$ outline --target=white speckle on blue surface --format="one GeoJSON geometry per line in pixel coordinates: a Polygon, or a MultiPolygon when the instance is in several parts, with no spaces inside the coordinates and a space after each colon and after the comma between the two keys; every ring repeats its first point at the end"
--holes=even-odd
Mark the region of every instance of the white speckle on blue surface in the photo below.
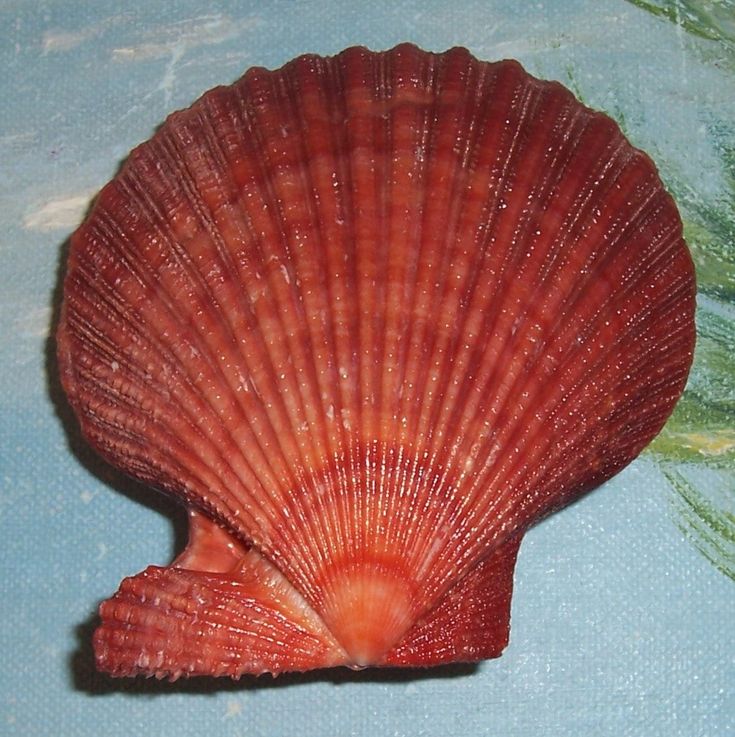
{"type": "Polygon", "coordinates": [[[226,709],[224,714],[223,719],[231,719],[237,717],[241,715],[243,710],[242,701],[235,699],[229,699],[226,704],[226,709]]]}
{"type": "Polygon", "coordinates": [[[26,214],[23,221],[24,228],[46,233],[58,230],[67,231],[76,227],[81,221],[85,211],[88,207],[94,193],[89,190],[81,193],[68,195],[47,201],[35,207],[26,214]]]}

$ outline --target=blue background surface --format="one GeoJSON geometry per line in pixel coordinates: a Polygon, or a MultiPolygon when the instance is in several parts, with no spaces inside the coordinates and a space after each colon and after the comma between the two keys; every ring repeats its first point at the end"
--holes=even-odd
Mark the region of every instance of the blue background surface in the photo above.
{"type": "MultiPolygon", "coordinates": [[[[153,563],[165,565],[182,542],[182,516],[173,506],[110,470],[83,445],[60,394],[55,371],[52,334],[65,241],[83,215],[93,194],[114,174],[121,160],[173,110],[188,105],[209,87],[234,81],[251,65],[276,67],[302,52],[334,53],[353,43],[383,49],[408,39],[435,51],[462,44],[482,59],[518,58],[532,74],[569,83],[588,103],[624,120],[635,144],[651,152],[665,177],[684,177],[698,197],[718,197],[723,177],[714,148],[702,129],[704,108],[735,119],[735,79],[718,64],[715,42],[709,59],[683,27],[623,2],[398,2],[394,3],[288,2],[133,2],[5,2],[0,9],[0,93],[0,252],[0,412],[0,652],[0,733],[11,735],[71,734],[80,735],[381,735],[723,735],[735,733],[735,671],[732,636],[735,584],[695,548],[676,522],[670,486],[655,459],[645,455],[601,489],[529,532],[517,565],[510,646],[500,660],[421,673],[340,671],[270,678],[161,684],[148,681],[114,681],[94,673],[89,642],[97,603],[117,589],[120,579],[153,563]]],[[[726,468],[717,483],[731,484],[734,474],[726,468]]]]}

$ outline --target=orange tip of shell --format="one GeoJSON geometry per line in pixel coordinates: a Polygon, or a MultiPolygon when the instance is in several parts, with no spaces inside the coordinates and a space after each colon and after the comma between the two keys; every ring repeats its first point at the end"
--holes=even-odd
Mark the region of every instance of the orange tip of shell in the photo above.
{"type": "Polygon", "coordinates": [[[394,576],[389,572],[377,570],[369,566],[343,574],[334,585],[330,599],[324,611],[324,620],[347,653],[352,667],[364,667],[381,662],[389,651],[413,623],[410,589],[406,585],[406,581],[394,576]]]}

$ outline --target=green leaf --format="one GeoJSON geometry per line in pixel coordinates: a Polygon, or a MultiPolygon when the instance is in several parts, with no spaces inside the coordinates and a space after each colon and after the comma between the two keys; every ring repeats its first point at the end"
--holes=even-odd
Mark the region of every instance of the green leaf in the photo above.
{"type": "Polygon", "coordinates": [[[676,507],[681,521],[679,527],[686,536],[690,538],[697,549],[724,574],[735,580],[735,515],[730,507],[729,511],[722,506],[716,504],[696,487],[681,471],[665,463],[661,468],[669,483],[677,493],[676,507]]]}

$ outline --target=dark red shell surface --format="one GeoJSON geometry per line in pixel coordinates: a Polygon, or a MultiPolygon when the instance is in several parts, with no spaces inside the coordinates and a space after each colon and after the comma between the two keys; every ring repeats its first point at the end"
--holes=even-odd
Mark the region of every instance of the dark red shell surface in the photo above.
{"type": "Polygon", "coordinates": [[[619,472],[659,432],[684,387],[693,352],[695,284],[680,218],[650,159],[628,143],[612,119],[584,107],[562,85],[532,79],[516,62],[481,63],[462,48],[435,55],[405,44],[382,54],[355,47],[331,58],[302,56],[275,72],[254,68],[232,86],[213,89],[187,110],[173,114],[151,140],[135,149],[72,239],[57,345],[63,383],[89,442],[113,465],[180,498],[191,511],[190,545],[169,567],[152,567],[126,580],[102,609],[94,644],[99,668],[115,675],[231,675],[347,665],[428,665],[498,656],[507,643],[514,563],[521,537],[530,524],[619,472]]]}

